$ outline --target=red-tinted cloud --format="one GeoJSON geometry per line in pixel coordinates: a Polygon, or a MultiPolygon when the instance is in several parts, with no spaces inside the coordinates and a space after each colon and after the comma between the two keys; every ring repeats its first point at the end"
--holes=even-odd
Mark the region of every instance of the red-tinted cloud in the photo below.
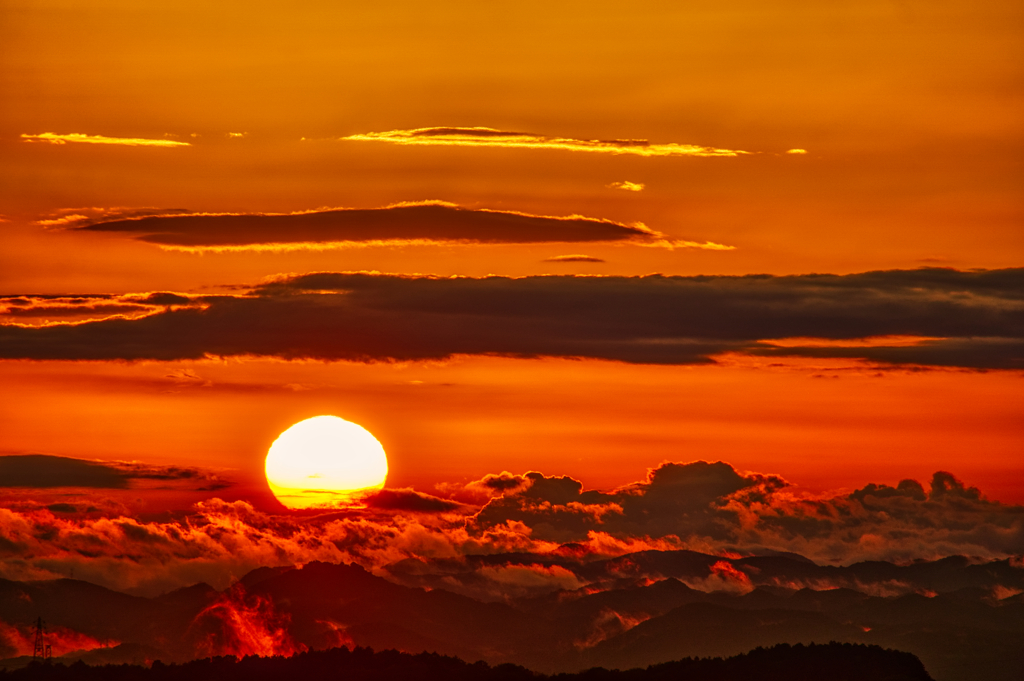
{"type": "MultiPolygon", "coordinates": [[[[45,644],[51,646],[50,655],[57,657],[74,652],[86,651],[117,646],[119,642],[111,640],[101,640],[63,626],[47,626],[44,622],[45,644]]],[[[12,657],[31,656],[35,654],[35,628],[8,624],[0,620],[0,659],[12,657]]]]}
{"type": "MultiPolygon", "coordinates": [[[[894,488],[873,484],[851,494],[817,498],[791,496],[779,477],[738,473],[725,463],[697,463],[660,465],[642,482],[606,492],[586,490],[573,478],[538,474],[489,476],[492,494],[481,507],[458,506],[425,494],[399,490],[374,507],[316,515],[260,513],[244,502],[208,501],[178,520],[148,522],[122,515],[83,516],[44,509],[0,509],[0,577],[21,580],[70,576],[134,593],[151,595],[202,581],[223,589],[256,567],[302,564],[311,561],[355,563],[404,583],[451,589],[490,600],[549,591],[676,576],[698,589],[744,591],[757,584],[818,588],[847,586],[878,593],[902,593],[920,588],[904,574],[804,570],[782,574],[746,556],[800,554],[824,564],[844,565],[866,560],[907,561],[966,554],[987,562],[1024,554],[1024,514],[1021,507],[991,502],[947,473],[936,473],[928,491],[911,481],[894,488]],[[600,560],[624,555],[653,557],[678,554],[696,557],[681,568],[630,559],[601,566],[600,560]]],[[[989,573],[1003,589],[1024,588],[1024,584],[996,577],[1008,564],[989,573]]],[[[472,491],[486,482],[469,484],[472,491]]]]}
{"type": "Polygon", "coordinates": [[[226,655],[242,658],[248,656],[268,657],[273,656],[288,657],[307,648],[303,645],[295,643],[288,629],[290,622],[289,616],[276,610],[273,603],[268,597],[247,594],[242,584],[236,584],[233,588],[223,593],[219,598],[199,612],[192,623],[187,636],[196,638],[195,648],[200,656],[207,657],[226,655]]]}

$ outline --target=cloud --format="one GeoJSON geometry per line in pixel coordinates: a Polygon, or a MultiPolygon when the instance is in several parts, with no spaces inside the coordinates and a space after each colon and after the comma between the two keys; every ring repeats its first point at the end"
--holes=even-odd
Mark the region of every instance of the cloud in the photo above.
{"type": "Polygon", "coordinates": [[[311,517],[265,515],[244,502],[229,503],[214,499],[197,504],[194,514],[169,522],[145,522],[128,516],[98,517],[75,516],[42,509],[20,510],[0,508],[0,578],[20,580],[55,579],[74,573],[76,578],[131,593],[154,595],[202,581],[222,590],[256,567],[291,566],[317,560],[335,563],[357,563],[373,569],[409,558],[455,558],[463,550],[482,553],[547,545],[532,541],[507,527],[470,537],[462,527],[462,518],[440,519],[429,515],[380,514],[370,508],[369,517],[339,517],[336,513],[311,517]]]}
{"type": "Polygon", "coordinates": [[[77,143],[111,145],[132,146],[167,147],[183,147],[192,146],[188,143],[164,139],[130,138],[123,138],[75,133],[60,134],[48,132],[37,134],[22,134],[21,138],[28,142],[44,142],[61,145],[68,143],[77,143]]]}
{"type": "Polygon", "coordinates": [[[574,647],[580,650],[591,648],[608,639],[619,635],[650,619],[650,615],[644,612],[640,612],[636,614],[620,613],[610,608],[605,608],[598,615],[592,623],[592,630],[585,636],[574,641],[574,647]]]}
{"type": "Polygon", "coordinates": [[[778,490],[752,495],[740,493],[720,503],[721,512],[734,514],[733,535],[740,545],[753,546],[762,545],[799,553],[823,562],[846,563],[861,560],[905,561],[959,554],[990,557],[1024,554],[1024,507],[987,501],[976,488],[967,487],[950,473],[941,471],[934,474],[927,495],[918,481],[904,480],[896,488],[872,484],[850,494],[821,499],[796,498],[778,490]]]}
{"type": "Polygon", "coordinates": [[[105,464],[62,457],[43,455],[14,455],[0,457],[0,487],[23,487],[42,488],[65,487],[127,488],[128,480],[124,473],[105,464]]]}
{"type": "Polygon", "coordinates": [[[693,248],[705,250],[720,251],[725,251],[736,250],[735,246],[720,244],[708,241],[702,243],[698,242],[683,240],[667,240],[657,244],[672,248],[693,248]]]}
{"type": "MultiPolygon", "coordinates": [[[[50,652],[53,656],[58,657],[72,652],[93,650],[101,648],[111,648],[118,645],[117,641],[108,640],[102,641],[87,635],[62,626],[46,626],[46,642],[51,648],[50,652]]],[[[32,656],[35,652],[35,629],[31,627],[13,625],[0,621],[0,658],[25,657],[32,656]]]]}
{"type": "Polygon", "coordinates": [[[247,656],[269,657],[274,656],[289,657],[308,648],[303,644],[296,644],[289,632],[290,616],[286,613],[278,612],[269,597],[248,594],[239,582],[198,613],[189,628],[188,635],[197,639],[199,656],[212,657],[220,655],[230,655],[240,659],[247,656]]]}
{"type": "Polygon", "coordinates": [[[730,561],[720,560],[711,565],[709,569],[710,573],[708,577],[699,581],[687,581],[687,585],[702,591],[711,592],[718,592],[723,591],[735,593],[749,593],[754,587],[749,576],[735,567],[730,561]]]}
{"type": "Polygon", "coordinates": [[[667,463],[650,471],[647,480],[612,492],[584,491],[581,482],[568,477],[550,478],[534,471],[525,476],[528,484],[520,491],[491,500],[473,519],[473,527],[485,529],[514,520],[531,528],[531,537],[558,542],[584,541],[595,531],[626,537],[649,537],[698,535],[719,540],[728,539],[729,531],[720,525],[712,507],[713,503],[740,490],[756,487],[772,490],[785,487],[786,483],[779,477],[742,476],[726,463],[695,462],[690,464],[667,463]]]}
{"type": "Polygon", "coordinates": [[[855,358],[879,363],[1010,369],[1024,368],[1024,269],[961,272],[942,269],[880,271],[853,275],[646,277],[543,276],[518,278],[418,277],[356,273],[319,273],[275,279],[235,295],[192,296],[188,306],[174,306],[138,319],[117,318],[77,324],[52,324],[37,329],[0,324],[0,357],[13,359],[170,360],[248,355],[329,360],[380,361],[441,359],[461,354],[576,357],[656,364],[710,363],[727,351],[765,357],[788,356],[855,358]],[[868,338],[880,341],[847,344],[827,342],[868,338]],[[802,344],[778,343],[778,339],[803,339],[802,344]]]}
{"type": "Polygon", "coordinates": [[[223,250],[261,248],[281,249],[338,247],[346,245],[421,244],[448,242],[475,243],[625,242],[652,243],[665,241],[665,236],[640,224],[629,225],[607,220],[576,215],[559,217],[533,215],[514,211],[464,208],[450,203],[433,201],[400,204],[374,209],[333,209],[284,214],[184,214],[133,215],[112,220],[83,219],[76,228],[88,231],[117,233],[166,247],[189,250],[223,250]]]}
{"type": "Polygon", "coordinates": [[[211,469],[195,467],[170,465],[157,465],[134,462],[113,462],[108,465],[119,471],[136,486],[143,483],[151,487],[155,485],[163,488],[188,489],[199,491],[213,491],[231,487],[231,482],[223,478],[222,474],[211,469]]]}
{"type": "Polygon", "coordinates": [[[116,207],[84,207],[59,209],[36,221],[35,224],[45,227],[57,229],[70,228],[78,228],[109,221],[122,220],[153,216],[164,216],[187,213],[185,209],[172,209],[148,207],[140,208],[116,207]]]}
{"type": "MultiPolygon", "coordinates": [[[[470,531],[484,531],[513,522],[528,529],[531,539],[579,545],[585,555],[604,542],[668,540],[670,546],[718,553],[781,551],[799,554],[824,563],[843,564],[866,560],[908,561],[917,558],[935,559],[960,554],[992,559],[1024,554],[1024,507],[987,501],[977,488],[968,487],[947,471],[934,473],[928,493],[917,481],[907,480],[894,487],[871,484],[850,494],[814,498],[793,496],[782,477],[739,473],[728,464],[701,462],[663,464],[649,472],[647,480],[612,491],[584,490],[581,483],[569,477],[549,477],[535,471],[524,476],[527,484],[488,501],[469,523],[470,531]]],[[[717,582],[727,579],[750,585],[720,564],[705,576],[717,582]]]]}
{"type": "Polygon", "coordinates": [[[32,295],[0,297],[0,324],[35,327],[44,326],[55,323],[76,323],[109,319],[136,319],[161,312],[188,307],[203,308],[203,304],[187,296],[169,292],[153,292],[142,294],[68,296],[53,295],[49,296],[32,295]]]}
{"type": "MultiPolygon", "coordinates": [[[[21,488],[53,488],[62,487],[126,489],[142,481],[150,485],[156,480],[164,486],[188,489],[212,490],[226,488],[229,484],[211,471],[193,467],[164,466],[131,462],[98,462],[41,454],[0,456],[0,487],[21,488]]],[[[57,512],[67,512],[70,510],[58,504],[57,512]]]]}
{"type": "Polygon", "coordinates": [[[606,187],[617,189],[634,192],[641,192],[646,186],[642,183],[636,183],[628,181],[612,182],[606,187]]]}
{"type": "Polygon", "coordinates": [[[463,503],[481,506],[494,497],[499,497],[510,491],[525,488],[529,483],[525,476],[512,474],[506,470],[499,474],[487,474],[482,479],[463,484],[440,483],[435,487],[446,497],[463,503]]]}
{"type": "Polygon", "coordinates": [[[583,587],[585,582],[571,570],[557,565],[546,565],[508,563],[499,565],[485,565],[471,571],[446,575],[436,582],[441,588],[480,600],[489,601],[504,601],[509,599],[534,597],[556,591],[571,591],[583,587]]]}
{"type": "Polygon", "coordinates": [[[390,489],[384,489],[364,499],[363,503],[370,508],[393,511],[402,511],[426,513],[436,513],[453,511],[459,509],[460,505],[456,503],[409,489],[396,490],[390,489]]]}
{"type": "Polygon", "coordinates": [[[571,254],[567,255],[555,256],[544,260],[544,262],[581,262],[602,263],[606,261],[597,257],[581,254],[571,254]]]}
{"type": "Polygon", "coordinates": [[[339,138],[343,141],[371,141],[405,145],[488,147],[523,149],[548,149],[621,155],[625,154],[649,157],[684,156],[709,157],[733,157],[752,153],[747,151],[723,149],[689,144],[668,143],[652,144],[646,140],[624,139],[602,140],[587,140],[546,136],[532,133],[504,131],[483,127],[434,127],[408,130],[398,130],[357,134],[339,138]]]}
{"type": "Polygon", "coordinates": [[[54,579],[74,573],[77,578],[128,592],[153,595],[202,581],[223,589],[256,567],[291,566],[315,561],[355,563],[403,584],[447,589],[489,600],[564,590],[601,590],[618,585],[642,585],[673,576],[702,591],[745,592],[762,585],[790,588],[854,588],[862,592],[895,595],[933,588],[946,569],[971,583],[1004,594],[1024,587],[1019,558],[1024,552],[1024,507],[994,503],[947,472],[936,473],[928,488],[910,480],[895,487],[873,484],[849,494],[797,497],[774,475],[741,473],[723,462],[688,462],[667,462],[649,472],[645,480],[610,491],[587,490],[571,477],[538,473],[493,475],[465,485],[481,504],[444,513],[442,500],[409,490],[393,490],[379,504],[332,513],[270,515],[240,501],[231,503],[213,499],[197,504],[192,513],[164,521],[145,521],[115,512],[76,514],[65,508],[0,508],[0,578],[20,580],[54,579]],[[915,559],[936,560],[959,555],[975,556],[922,567],[915,559]],[[889,566],[865,561],[895,561],[889,566]]]}

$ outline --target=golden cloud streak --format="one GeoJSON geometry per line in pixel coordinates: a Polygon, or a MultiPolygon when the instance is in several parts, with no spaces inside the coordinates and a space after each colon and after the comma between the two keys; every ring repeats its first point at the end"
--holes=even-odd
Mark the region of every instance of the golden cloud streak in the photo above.
{"type": "Polygon", "coordinates": [[[5,322],[0,316],[0,326],[15,327],[28,329],[52,327],[71,327],[98,322],[103,322],[115,320],[123,320],[134,321],[158,314],[165,310],[148,310],[132,314],[124,313],[101,315],[94,315],[72,321],[55,321],[45,320],[34,323],[14,322],[5,322]]]}
{"type": "MultiPolygon", "coordinates": [[[[283,253],[303,251],[318,251],[373,248],[422,247],[445,246],[487,246],[491,244],[469,239],[410,239],[397,238],[391,239],[326,241],[283,242],[219,245],[196,245],[156,244],[162,251],[197,254],[210,253],[239,253],[250,252],[283,253]]],[[[617,243],[669,249],[687,248],[716,251],[734,251],[738,247],[708,241],[700,242],[659,238],[655,241],[645,242],[634,239],[623,240],[617,243]]],[[[577,256],[558,256],[563,259],[567,258],[582,259],[577,256]]],[[[556,259],[549,259],[546,261],[559,261],[556,259]]]]}
{"type": "Polygon", "coordinates": [[[544,262],[564,262],[568,263],[577,262],[582,262],[601,263],[605,262],[603,259],[596,257],[583,254],[569,254],[565,255],[555,256],[544,260],[544,262]]]}
{"type": "Polygon", "coordinates": [[[708,241],[702,243],[693,241],[679,240],[660,239],[649,243],[643,243],[639,245],[648,247],[665,248],[672,250],[678,248],[692,248],[704,250],[719,251],[727,251],[736,250],[737,246],[726,245],[708,241]]]}
{"type": "Polygon", "coordinates": [[[190,146],[191,143],[169,140],[138,138],[126,138],[108,137],[100,135],[90,135],[78,133],[58,134],[49,132],[45,132],[37,135],[21,134],[21,138],[29,142],[46,142],[52,144],[80,143],[131,146],[177,147],[190,146]]]}
{"type": "Polygon", "coordinates": [[[621,155],[628,154],[649,157],[685,156],[710,157],[733,157],[753,153],[748,151],[724,149],[679,143],[652,144],[645,140],[583,140],[568,138],[553,138],[535,134],[503,131],[484,127],[462,128],[426,128],[357,134],[339,138],[344,141],[375,141],[406,145],[489,147],[536,149],[555,149],[582,152],[591,152],[621,155]]]}
{"type": "Polygon", "coordinates": [[[613,182],[606,187],[635,192],[642,191],[646,186],[642,183],[636,183],[629,181],[623,181],[619,182],[613,182]]]}
{"type": "Polygon", "coordinates": [[[46,227],[56,227],[73,224],[89,219],[89,216],[76,213],[53,219],[45,219],[37,220],[35,224],[46,227]]]}
{"type": "Polygon", "coordinates": [[[883,336],[872,336],[848,339],[836,339],[805,337],[793,337],[759,341],[768,345],[784,348],[801,347],[838,348],[914,347],[946,339],[939,337],[904,335],[887,335],[883,336]]]}

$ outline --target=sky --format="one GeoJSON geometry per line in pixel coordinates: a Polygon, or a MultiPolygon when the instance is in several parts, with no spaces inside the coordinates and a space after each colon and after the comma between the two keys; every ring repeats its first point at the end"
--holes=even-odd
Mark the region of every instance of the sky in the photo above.
{"type": "MultiPolygon", "coordinates": [[[[330,413],[365,426],[385,447],[398,510],[504,508],[483,481],[535,472],[613,496],[649,483],[663,465],[724,462],[744,483],[706,497],[725,509],[742,490],[779,479],[762,492],[792,510],[798,499],[844,500],[873,484],[931,505],[958,493],[1009,534],[997,541],[922,540],[921,556],[967,551],[994,558],[1022,552],[1024,489],[1024,7],[1009,0],[515,2],[240,3],[0,0],[0,455],[0,498],[18,554],[0,572],[12,579],[63,574],[72,566],[108,585],[158,589],[209,574],[189,570],[118,581],[110,564],[89,568],[66,546],[31,549],[15,537],[32,523],[170,522],[175,513],[221,514],[216,504],[242,504],[253,513],[280,513],[263,476],[265,454],[279,433],[304,418],[330,413]],[[53,551],[55,563],[17,562],[53,551]]],[[[835,561],[903,553],[826,551],[780,536],[762,543],[835,561]]],[[[248,568],[270,559],[254,550],[248,568]]],[[[633,525],[608,535],[634,536],[633,525]]]]}

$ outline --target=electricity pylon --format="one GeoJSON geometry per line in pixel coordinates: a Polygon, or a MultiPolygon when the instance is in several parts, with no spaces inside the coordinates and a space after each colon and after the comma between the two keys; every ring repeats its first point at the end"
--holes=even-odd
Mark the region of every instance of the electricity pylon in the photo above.
{"type": "Polygon", "coordinates": [[[37,620],[34,645],[33,660],[38,659],[44,662],[52,658],[52,645],[45,643],[45,625],[40,616],[37,620]]]}

